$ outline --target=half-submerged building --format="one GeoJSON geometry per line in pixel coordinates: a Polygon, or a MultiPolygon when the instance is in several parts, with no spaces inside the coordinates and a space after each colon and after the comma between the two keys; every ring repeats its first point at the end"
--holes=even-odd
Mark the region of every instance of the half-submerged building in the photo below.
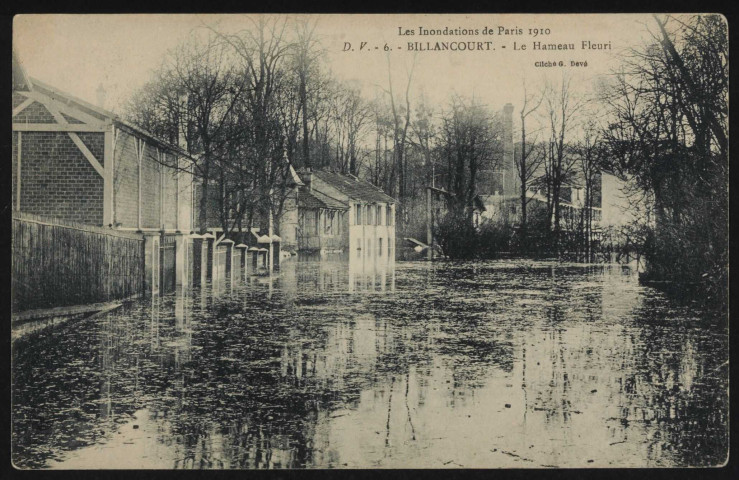
{"type": "Polygon", "coordinates": [[[395,200],[377,187],[352,175],[306,169],[298,172],[303,185],[299,188],[297,205],[298,219],[297,225],[283,224],[280,231],[295,228],[298,251],[345,252],[355,255],[360,254],[392,258],[395,254],[395,200]]]}

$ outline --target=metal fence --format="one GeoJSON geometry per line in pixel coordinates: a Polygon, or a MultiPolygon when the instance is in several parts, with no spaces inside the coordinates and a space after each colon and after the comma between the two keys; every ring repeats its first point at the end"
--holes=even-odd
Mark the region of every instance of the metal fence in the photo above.
{"type": "Polygon", "coordinates": [[[142,235],[61,221],[20,212],[13,212],[12,227],[12,307],[14,312],[36,309],[104,302],[126,297],[143,292],[144,268],[144,241],[142,235]]]}

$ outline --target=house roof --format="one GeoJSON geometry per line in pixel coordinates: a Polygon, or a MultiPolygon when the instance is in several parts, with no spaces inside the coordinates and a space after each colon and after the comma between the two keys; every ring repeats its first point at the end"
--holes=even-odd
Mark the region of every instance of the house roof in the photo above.
{"type": "Polygon", "coordinates": [[[344,203],[320,192],[315,190],[311,190],[304,188],[299,191],[298,202],[299,207],[310,209],[331,209],[346,210],[350,207],[344,203]]]}
{"type": "Polygon", "coordinates": [[[35,78],[27,77],[31,88],[53,99],[64,103],[71,107],[76,108],[92,116],[115,123],[117,126],[122,127],[151,141],[161,148],[187,157],[192,159],[194,157],[178,146],[169,143],[161,139],[141,128],[124,120],[118,115],[112,112],[92,104],[57,89],[35,78]]]}
{"type": "Polygon", "coordinates": [[[359,200],[369,203],[395,203],[395,199],[386,194],[379,188],[366,181],[356,178],[358,177],[325,171],[312,171],[313,175],[355,200],[359,200]]]}
{"type": "Polygon", "coordinates": [[[304,184],[300,178],[292,165],[293,164],[289,164],[289,172],[294,185],[299,186],[305,185],[304,184]]]}

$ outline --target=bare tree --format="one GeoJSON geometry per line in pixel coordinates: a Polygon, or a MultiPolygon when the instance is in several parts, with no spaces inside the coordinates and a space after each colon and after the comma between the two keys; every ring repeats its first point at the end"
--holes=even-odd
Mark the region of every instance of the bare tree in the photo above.
{"type": "Polygon", "coordinates": [[[393,138],[394,142],[393,155],[393,167],[390,180],[391,186],[391,192],[396,192],[402,203],[405,196],[405,176],[406,172],[405,149],[410,121],[411,110],[410,103],[410,92],[415,65],[416,57],[414,56],[410,69],[407,73],[407,80],[404,95],[404,106],[402,109],[397,106],[394,91],[392,77],[392,71],[390,59],[390,54],[387,55],[388,71],[388,87],[385,91],[389,97],[390,101],[393,123],[393,138]]]}
{"type": "MultiPolygon", "coordinates": [[[[201,182],[201,193],[198,216],[200,232],[205,232],[208,225],[208,206],[211,182],[218,182],[221,177],[218,173],[231,159],[228,154],[232,149],[233,137],[226,134],[234,110],[245,94],[245,85],[239,82],[239,74],[229,58],[229,51],[218,40],[216,36],[210,36],[204,41],[192,40],[169,52],[162,66],[155,74],[154,78],[128,106],[128,119],[176,144],[181,133],[185,140],[185,148],[196,160],[188,167],[201,182]]],[[[178,169],[178,165],[173,164],[167,166],[178,169]]]]}
{"type": "Polygon", "coordinates": [[[371,111],[369,105],[362,97],[359,87],[344,84],[339,84],[334,97],[334,117],[336,128],[335,137],[337,152],[336,159],[340,172],[358,175],[359,171],[360,142],[370,119],[371,111]]]}
{"type": "Polygon", "coordinates": [[[527,244],[527,207],[530,200],[527,196],[527,191],[529,187],[529,183],[537,172],[543,160],[543,156],[538,146],[536,137],[527,139],[527,135],[526,120],[532,113],[536,112],[541,105],[544,99],[544,90],[537,95],[528,95],[525,80],[525,78],[523,84],[524,92],[522,106],[520,112],[521,134],[521,143],[519,155],[514,160],[516,171],[520,184],[521,217],[520,228],[521,244],[525,249],[527,244]]]}
{"type": "Polygon", "coordinates": [[[493,165],[498,159],[496,154],[500,140],[499,133],[493,126],[492,116],[486,107],[474,101],[467,101],[455,96],[448,111],[442,115],[439,143],[440,154],[446,162],[447,167],[444,173],[446,180],[446,190],[453,196],[450,211],[471,221],[473,212],[474,200],[477,194],[477,174],[483,165],[493,165]]]}
{"type": "Polygon", "coordinates": [[[608,149],[611,168],[628,174],[641,189],[649,194],[654,203],[654,225],[645,225],[653,234],[646,236],[644,250],[649,260],[649,274],[657,278],[707,284],[721,296],[727,287],[728,239],[727,221],[728,217],[728,28],[720,15],[654,16],[657,28],[646,45],[625,55],[620,70],[615,73],[610,88],[601,92],[610,117],[603,136],[608,149]]]}
{"type": "Polygon", "coordinates": [[[437,127],[435,124],[434,113],[431,107],[427,103],[423,95],[420,100],[416,109],[416,117],[411,126],[412,134],[409,142],[422,156],[425,169],[425,174],[429,176],[426,182],[427,185],[435,185],[435,168],[433,154],[437,138],[437,127]]]}
{"type": "Polygon", "coordinates": [[[582,249],[586,258],[590,259],[592,255],[593,217],[596,195],[599,191],[596,184],[601,172],[601,162],[600,131],[594,122],[590,121],[585,127],[582,139],[575,146],[575,152],[579,158],[579,169],[582,176],[584,191],[584,197],[581,210],[580,227],[582,234],[582,249]]]}
{"type": "Polygon", "coordinates": [[[287,20],[282,21],[260,16],[257,20],[249,18],[252,26],[233,35],[214,31],[223,44],[230,46],[237,58],[241,60],[242,82],[246,92],[242,113],[242,126],[245,137],[245,147],[242,151],[244,161],[250,174],[253,189],[249,191],[251,207],[248,212],[249,226],[257,214],[263,228],[278,226],[284,203],[290,191],[292,182],[291,167],[285,154],[285,133],[281,123],[279,102],[282,83],[285,79],[285,61],[292,46],[286,39],[287,20]]]}
{"type": "Polygon", "coordinates": [[[555,242],[557,246],[561,235],[561,200],[562,188],[571,175],[571,170],[576,160],[568,144],[570,133],[576,125],[579,114],[584,104],[583,99],[573,93],[570,76],[564,75],[557,84],[548,83],[545,96],[547,108],[547,114],[550,131],[550,143],[548,163],[547,168],[551,189],[548,197],[551,202],[551,212],[555,242]]]}
{"type": "Polygon", "coordinates": [[[318,59],[322,54],[318,44],[315,32],[317,22],[311,22],[306,19],[299,19],[295,25],[295,33],[296,37],[293,50],[295,70],[299,79],[298,87],[301,112],[302,136],[302,153],[303,165],[307,167],[311,167],[310,151],[309,122],[310,115],[308,109],[308,92],[311,74],[318,59]]]}

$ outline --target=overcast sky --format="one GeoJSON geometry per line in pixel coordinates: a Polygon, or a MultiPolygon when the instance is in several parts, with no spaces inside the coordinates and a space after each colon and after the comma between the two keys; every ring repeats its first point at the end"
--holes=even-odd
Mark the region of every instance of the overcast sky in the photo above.
{"type": "MultiPolygon", "coordinates": [[[[430,102],[444,106],[452,93],[476,97],[497,109],[509,101],[520,109],[523,77],[532,89],[547,75],[557,78],[564,72],[571,73],[584,88],[592,84],[593,77],[608,73],[617,63],[616,53],[641,43],[653,21],[648,15],[312,15],[329,67],[341,79],[358,81],[369,98],[388,83],[387,55],[382,51],[386,43],[389,47],[393,78],[397,89],[402,91],[409,66],[415,61],[413,90],[416,94],[422,91],[430,102]],[[481,42],[492,41],[493,50],[458,52],[408,52],[408,42],[464,41],[481,42]],[[419,27],[431,29],[443,28],[478,29],[479,35],[419,35],[419,27]],[[576,51],[533,51],[536,41],[544,43],[575,43],[576,51]],[[611,50],[581,50],[582,41],[597,43],[610,42],[611,50]],[[535,67],[535,61],[565,61],[564,68],[535,67]],[[550,33],[533,37],[528,28],[549,29],[550,33]],[[588,67],[569,67],[571,61],[587,61],[588,67]],[[513,42],[527,45],[527,51],[514,50],[513,42]],[[399,28],[414,31],[414,35],[399,35],[399,28]],[[484,27],[493,28],[495,35],[482,35],[484,27]],[[509,35],[498,35],[500,27],[508,28],[509,35]],[[347,41],[355,51],[344,52],[347,41]],[[359,50],[360,42],[368,42],[363,50],[359,50]]],[[[18,15],[14,22],[14,46],[29,75],[95,104],[96,90],[102,84],[107,92],[106,107],[120,113],[124,101],[146,82],[167,51],[207,25],[229,32],[245,28],[249,23],[245,15],[18,15]]]]}

